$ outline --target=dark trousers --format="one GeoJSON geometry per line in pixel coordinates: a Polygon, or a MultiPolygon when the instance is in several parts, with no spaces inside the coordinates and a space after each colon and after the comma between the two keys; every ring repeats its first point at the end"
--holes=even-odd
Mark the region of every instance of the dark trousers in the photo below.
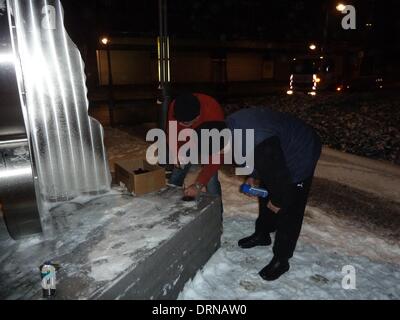
{"type": "Polygon", "coordinates": [[[261,234],[276,232],[275,240],[273,248],[274,255],[281,259],[290,259],[293,255],[300,233],[304,215],[304,213],[312,181],[312,176],[302,182],[289,185],[286,191],[289,197],[284,197],[284,203],[280,211],[276,214],[266,207],[270,198],[260,198],[259,203],[259,216],[256,222],[256,233],[261,234]]]}

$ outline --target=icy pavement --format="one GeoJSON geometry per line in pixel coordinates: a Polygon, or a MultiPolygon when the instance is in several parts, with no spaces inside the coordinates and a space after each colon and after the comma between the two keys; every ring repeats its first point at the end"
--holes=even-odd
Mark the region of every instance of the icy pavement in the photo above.
{"type": "Polygon", "coordinates": [[[291,270],[275,282],[264,282],[257,273],[272,259],[271,247],[261,247],[244,250],[237,246],[237,240],[253,233],[258,203],[236,192],[242,179],[223,173],[221,179],[223,185],[225,214],[223,239],[221,247],[192,281],[188,282],[178,299],[356,299],[400,299],[400,228],[398,204],[393,204],[381,218],[378,208],[382,208],[382,201],[376,198],[375,207],[371,207],[372,196],[355,191],[358,199],[357,205],[350,206],[352,190],[338,184],[332,186],[331,182],[317,179],[314,183],[313,189],[302,231],[295,254],[291,262],[291,270]],[[342,268],[349,265],[355,268],[356,276],[356,289],[345,290],[341,287],[344,274],[342,268]],[[330,188],[329,194],[319,192],[330,188]],[[382,219],[391,219],[384,224],[382,219]]]}
{"type": "Polygon", "coordinates": [[[389,201],[400,202],[400,166],[391,164],[387,161],[378,160],[374,160],[342,152],[325,147],[323,147],[322,154],[316,169],[315,176],[346,185],[359,190],[374,194],[389,201]]]}

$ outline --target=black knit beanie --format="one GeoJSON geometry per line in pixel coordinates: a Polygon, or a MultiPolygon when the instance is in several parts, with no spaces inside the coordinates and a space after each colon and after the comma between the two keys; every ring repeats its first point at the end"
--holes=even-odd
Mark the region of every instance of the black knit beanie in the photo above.
{"type": "Polygon", "coordinates": [[[180,122],[189,122],[195,119],[200,113],[200,103],[197,97],[192,94],[182,94],[175,99],[174,112],[175,119],[180,122]]]}

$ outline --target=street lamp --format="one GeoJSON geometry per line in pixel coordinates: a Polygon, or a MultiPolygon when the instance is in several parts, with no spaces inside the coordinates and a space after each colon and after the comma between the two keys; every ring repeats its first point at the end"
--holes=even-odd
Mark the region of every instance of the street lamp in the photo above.
{"type": "Polygon", "coordinates": [[[159,16],[159,26],[158,49],[159,80],[159,89],[161,89],[162,97],[161,107],[159,119],[159,128],[165,129],[167,124],[168,107],[171,99],[170,88],[170,52],[169,48],[168,25],[168,12],[167,8],[168,0],[158,0],[159,16]]]}
{"type": "Polygon", "coordinates": [[[110,40],[106,37],[103,37],[100,41],[103,45],[107,45],[109,41],[110,40]]]}
{"type": "Polygon", "coordinates": [[[341,12],[346,9],[346,5],[342,4],[344,3],[339,3],[336,7],[337,10],[341,12]]]}
{"type": "Polygon", "coordinates": [[[104,45],[106,48],[107,59],[108,75],[108,90],[109,110],[110,124],[113,128],[114,124],[114,108],[115,104],[114,99],[113,85],[112,70],[111,56],[110,49],[110,39],[106,37],[102,37],[99,42],[104,45]]]}
{"type": "MultiPolygon", "coordinates": [[[[328,42],[328,37],[329,21],[331,10],[331,8],[329,3],[328,1],[326,7],[325,12],[326,10],[325,17],[325,23],[323,33],[323,41],[321,45],[321,52],[325,52],[328,42]]],[[[336,10],[343,13],[347,6],[346,5],[342,3],[338,3],[336,6],[336,10]]]]}
{"type": "Polygon", "coordinates": [[[310,50],[315,50],[316,49],[316,45],[314,44],[310,44],[309,47],[310,50]]]}

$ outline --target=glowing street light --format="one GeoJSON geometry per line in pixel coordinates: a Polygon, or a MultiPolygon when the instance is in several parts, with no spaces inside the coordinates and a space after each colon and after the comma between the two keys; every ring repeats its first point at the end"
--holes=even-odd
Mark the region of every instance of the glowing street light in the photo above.
{"type": "Polygon", "coordinates": [[[107,45],[109,43],[109,39],[107,37],[103,37],[100,41],[102,44],[107,45]]]}
{"type": "Polygon", "coordinates": [[[342,4],[344,3],[339,3],[336,7],[337,10],[341,12],[346,9],[346,5],[342,4]]]}
{"type": "Polygon", "coordinates": [[[316,45],[314,44],[310,44],[309,47],[310,50],[315,50],[316,49],[316,45]]]}

